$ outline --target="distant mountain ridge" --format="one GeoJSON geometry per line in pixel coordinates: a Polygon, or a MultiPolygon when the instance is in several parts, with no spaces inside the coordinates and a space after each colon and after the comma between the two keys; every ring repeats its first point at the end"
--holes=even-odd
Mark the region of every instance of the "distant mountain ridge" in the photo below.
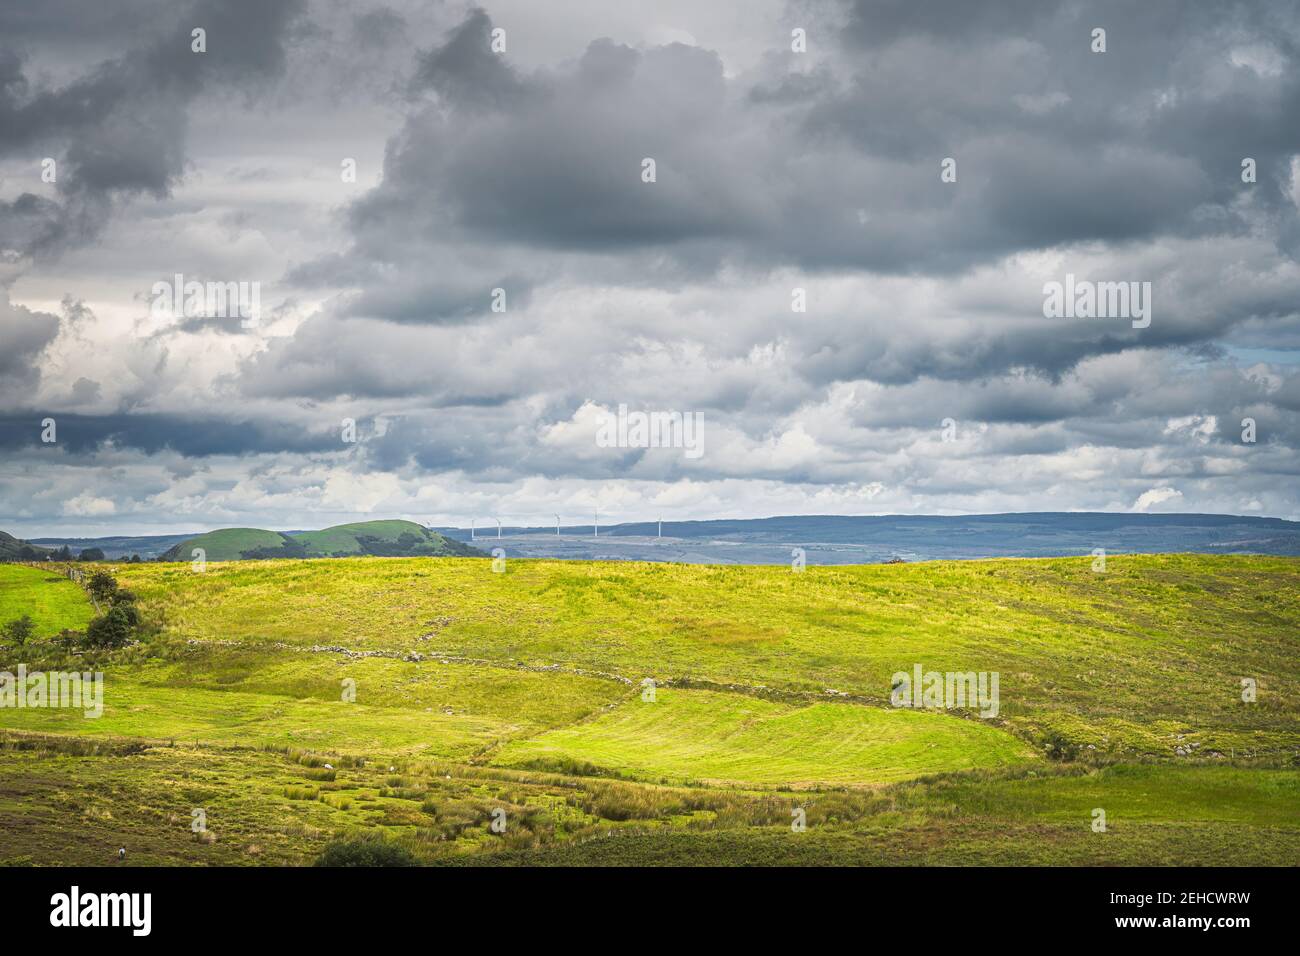
{"type": "MultiPolygon", "coordinates": [[[[783,516],[766,518],[663,522],[661,539],[657,521],[601,526],[597,538],[590,523],[555,531],[555,527],[504,528],[498,540],[493,529],[477,536],[505,548],[510,556],[732,564],[789,564],[794,549],[803,550],[807,564],[833,565],[882,562],[895,558],[918,560],[1075,556],[1102,549],[1110,554],[1155,553],[1262,554],[1300,557],[1300,522],[1257,516],[1083,512],[1043,512],[961,516],[907,515],[843,516],[783,516]]],[[[467,529],[438,528],[443,534],[465,540],[471,535],[467,529]]]]}
{"type": "Polygon", "coordinates": [[[108,560],[125,559],[137,554],[143,559],[155,558],[176,544],[195,536],[197,531],[178,534],[134,536],[75,537],[62,538],[44,537],[31,539],[32,544],[48,548],[57,549],[67,545],[74,554],[89,548],[97,548],[103,551],[108,560]]]}
{"type": "MultiPolygon", "coordinates": [[[[793,548],[805,550],[808,564],[873,563],[897,558],[914,560],[1087,555],[1097,547],[1114,554],[1187,552],[1217,554],[1245,553],[1300,556],[1300,522],[1257,516],[1083,512],[1042,512],[960,516],[906,515],[854,516],[797,516],[664,522],[661,539],[657,521],[604,525],[596,538],[591,524],[563,526],[557,536],[555,526],[510,527],[479,531],[474,538],[468,528],[436,527],[427,529],[411,521],[382,521],[347,524],[316,531],[275,532],[246,528],[185,535],[97,538],[38,538],[30,547],[100,547],[111,561],[137,553],[147,559],[167,554],[171,560],[189,560],[192,547],[205,546],[207,560],[242,560],[249,551],[253,557],[325,556],[351,554],[484,554],[472,547],[504,547],[509,557],[661,561],[728,564],[789,564],[793,548]]],[[[15,551],[14,537],[0,537],[0,555],[15,551]]]]}
{"type": "Polygon", "coordinates": [[[195,550],[202,550],[205,561],[218,561],[359,556],[463,556],[486,557],[484,552],[429,530],[414,522],[399,520],[380,520],[340,525],[317,531],[306,531],[289,534],[252,528],[219,529],[181,541],[159,556],[163,561],[190,561],[195,550]]]}

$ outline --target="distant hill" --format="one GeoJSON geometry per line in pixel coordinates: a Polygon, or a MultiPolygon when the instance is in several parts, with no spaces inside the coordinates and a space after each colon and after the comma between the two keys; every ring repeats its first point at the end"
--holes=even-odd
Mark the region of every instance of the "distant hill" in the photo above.
{"type": "Polygon", "coordinates": [[[30,539],[30,543],[55,550],[67,545],[75,555],[88,548],[97,548],[103,552],[108,560],[118,560],[137,555],[146,560],[155,558],[174,546],[197,535],[194,531],[179,534],[136,536],[79,537],[44,537],[30,539]]]}
{"type": "Polygon", "coordinates": [[[416,523],[402,520],[380,520],[340,525],[318,531],[307,531],[294,534],[291,540],[306,551],[307,556],[341,556],[352,555],[403,556],[427,554],[438,555],[482,556],[483,552],[433,532],[416,523]]]}
{"type": "Polygon", "coordinates": [[[292,546],[292,539],[278,532],[247,528],[228,528],[205,533],[178,543],[162,555],[161,560],[191,560],[193,550],[202,548],[206,561],[223,561],[247,559],[262,557],[300,557],[305,555],[300,554],[284,553],[287,547],[292,546]]]}
{"type": "Polygon", "coordinates": [[[175,545],[160,557],[166,561],[189,561],[194,549],[203,549],[206,560],[213,561],[359,556],[463,556],[486,557],[484,552],[429,530],[416,523],[402,520],[381,520],[340,525],[317,531],[294,532],[289,534],[258,529],[240,528],[222,529],[190,538],[175,545]]]}
{"type": "Polygon", "coordinates": [[[18,539],[7,533],[0,531],[0,561],[18,561],[45,560],[52,552],[48,549],[37,546],[25,541],[18,539]]]}

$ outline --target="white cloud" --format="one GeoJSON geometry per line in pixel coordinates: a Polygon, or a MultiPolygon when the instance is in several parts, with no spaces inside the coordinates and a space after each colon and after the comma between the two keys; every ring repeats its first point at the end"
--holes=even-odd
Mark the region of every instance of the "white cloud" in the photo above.
{"type": "Polygon", "coordinates": [[[94,496],[88,492],[84,492],[69,500],[63,504],[63,514],[71,516],[82,516],[93,517],[111,515],[116,513],[116,504],[110,499],[94,496]]]}
{"type": "Polygon", "coordinates": [[[1182,497],[1182,493],[1170,487],[1157,487],[1144,492],[1140,495],[1130,510],[1136,512],[1146,512],[1153,506],[1182,497]]]}

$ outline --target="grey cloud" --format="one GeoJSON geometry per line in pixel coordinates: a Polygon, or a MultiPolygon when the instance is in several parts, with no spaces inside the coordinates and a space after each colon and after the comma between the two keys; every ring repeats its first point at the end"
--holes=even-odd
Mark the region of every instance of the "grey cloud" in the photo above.
{"type": "Polygon", "coordinates": [[[491,2],[453,23],[456,11],[404,2],[359,9],[313,1],[308,5],[209,3],[204,22],[161,5],[123,4],[125,26],[92,14],[83,27],[103,38],[56,37],[50,16],[0,11],[0,33],[20,38],[26,59],[0,56],[0,148],[11,160],[0,218],[0,249],[55,250],[89,239],[66,274],[40,260],[18,286],[34,305],[71,293],[95,306],[57,339],[44,318],[0,325],[9,382],[0,432],[9,509],[30,496],[29,461],[60,473],[60,490],[111,481],[121,507],[163,491],[196,508],[237,506],[229,491],[306,509],[353,486],[437,486],[473,508],[494,495],[585,496],[611,486],[641,508],[656,495],[760,509],[787,493],[849,509],[1125,508],[1159,483],[1177,484],[1180,507],[1299,514],[1300,384],[1283,350],[1300,347],[1300,237],[1289,167],[1300,146],[1299,14],[1286,4],[865,3],[801,6],[759,30],[771,49],[743,69],[706,47],[626,45],[592,31],[579,11],[556,9],[576,57],[538,67],[519,65],[530,38],[509,22],[511,54],[490,52],[491,2]],[[154,259],[174,236],[199,276],[215,261],[274,262],[301,303],[246,335],[233,321],[187,320],[157,332],[116,284],[167,273],[154,259]],[[575,417],[587,402],[703,412],[706,456],[695,463],[664,450],[597,449],[575,417]],[[1068,272],[1099,280],[1151,280],[1157,293],[1153,325],[1043,319],[1041,282],[1068,272]],[[58,190],[27,189],[12,173],[48,153],[62,161],[58,190]],[[60,419],[61,449],[38,448],[34,388],[60,419]],[[210,145],[229,130],[228,152],[187,176],[197,136],[210,145]],[[356,417],[364,440],[341,452],[335,422],[356,417]],[[207,58],[188,54],[189,19],[209,29],[207,58]],[[363,183],[339,188],[338,159],[358,156],[363,183]],[[812,55],[789,53],[788,27],[807,23],[812,55]],[[1087,52],[1091,26],[1108,28],[1109,53],[1087,52]],[[1259,444],[1241,445],[1240,418],[1259,420],[1259,444]],[[807,288],[809,312],[790,313],[790,286],[807,288]],[[1259,183],[1240,182],[1241,156],[1259,160],[1259,183]],[[942,418],[956,418],[963,441],[939,442],[942,418]],[[939,182],[939,159],[958,159],[958,183],[939,182]],[[657,160],[658,183],[641,183],[641,159],[657,160]],[[492,288],[506,289],[509,311],[490,312],[492,288]]]}
{"type": "Polygon", "coordinates": [[[531,91],[518,77],[502,57],[490,50],[492,25],[489,16],[481,9],[473,9],[462,24],[453,30],[444,44],[422,55],[413,80],[413,89],[432,88],[448,104],[469,109],[517,107],[527,105],[531,91]]]}
{"type": "MultiPolygon", "coordinates": [[[[892,4],[859,6],[846,42],[842,81],[785,76],[804,87],[804,97],[754,98],[772,76],[726,78],[715,54],[678,45],[637,51],[599,39],[571,66],[521,76],[487,46],[491,21],[479,10],[422,61],[418,75],[453,108],[417,110],[392,145],[384,184],[353,207],[359,253],[409,269],[392,247],[393,234],[425,240],[453,234],[462,242],[593,252],[613,249],[693,258],[710,242],[724,248],[705,267],[724,262],[943,274],[1013,252],[1089,240],[1115,241],[1164,235],[1241,235],[1253,225],[1234,204],[1243,193],[1237,152],[1247,143],[1262,167],[1255,199],[1277,206],[1300,133],[1288,119],[1300,111],[1299,70],[1268,77],[1228,63],[1229,49],[1255,41],[1273,43],[1289,58],[1300,40],[1300,16],[1276,15],[1266,3],[1243,4],[1228,37],[1215,15],[1161,16],[1119,5],[1086,17],[1069,6],[1032,5],[1035,13],[970,13],[971,4],[944,5],[943,13],[905,14],[892,4]],[[1109,23],[1112,49],[1102,56],[1088,52],[1088,25],[1099,18],[1109,23]],[[1017,104],[1046,90],[1059,94],[1062,105],[1039,112],[1017,104]],[[958,158],[959,183],[940,184],[939,159],[958,158]],[[638,163],[647,155],[658,161],[658,183],[641,184],[638,163]],[[857,39],[873,51],[869,65],[859,65],[857,39]],[[373,242],[371,224],[385,222],[385,243],[373,242]],[[949,19],[976,32],[956,31],[949,19]]],[[[789,69],[789,55],[768,62],[789,69]]]]}
{"type": "Polygon", "coordinates": [[[84,241],[101,229],[115,197],[142,194],[164,197],[184,170],[187,112],[194,98],[206,87],[224,92],[251,91],[284,68],[284,44],[289,26],[302,9],[301,0],[201,0],[180,14],[166,10],[167,29],[156,31],[157,9],[138,8],[130,11],[140,18],[135,25],[153,38],[97,65],[64,86],[37,88],[23,71],[21,59],[13,49],[0,49],[0,152],[39,158],[39,150],[63,148],[57,184],[61,201],[56,214],[49,201],[20,197],[21,212],[40,212],[45,223],[29,229],[23,249],[31,254],[44,254],[66,241],[84,241]],[[191,30],[198,26],[207,30],[207,53],[191,52],[191,30]]]}
{"type": "Polygon", "coordinates": [[[306,430],[296,423],[269,418],[242,420],[216,417],[200,418],[172,414],[138,413],[118,413],[106,415],[69,414],[56,411],[33,409],[0,413],[0,449],[46,448],[76,455],[90,455],[108,444],[148,454],[169,450],[188,457],[284,452],[289,453],[321,453],[343,451],[338,426],[327,429],[306,430]],[[41,445],[41,420],[47,416],[57,420],[57,444],[41,445]]]}
{"type": "Polygon", "coordinates": [[[0,398],[14,400],[29,392],[39,381],[41,373],[37,360],[41,353],[58,335],[59,321],[56,316],[13,305],[4,291],[0,289],[0,398]]]}

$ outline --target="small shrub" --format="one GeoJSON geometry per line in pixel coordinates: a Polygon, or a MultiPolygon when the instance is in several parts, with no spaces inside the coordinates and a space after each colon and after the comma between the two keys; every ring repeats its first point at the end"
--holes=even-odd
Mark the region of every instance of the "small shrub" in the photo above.
{"type": "Polygon", "coordinates": [[[140,620],[139,614],[134,605],[129,603],[114,606],[105,614],[91,622],[86,631],[86,644],[91,647],[104,648],[116,648],[124,646],[130,639],[140,620]]]}
{"type": "Polygon", "coordinates": [[[93,598],[98,602],[106,602],[112,599],[118,588],[116,579],[106,571],[100,570],[93,573],[87,581],[87,589],[93,598]]]}
{"type": "Polygon", "coordinates": [[[0,639],[17,647],[21,647],[34,635],[35,625],[29,615],[24,615],[0,627],[0,639]]]}
{"type": "Polygon", "coordinates": [[[1045,752],[1048,759],[1058,761],[1070,761],[1076,759],[1079,753],[1079,746],[1057,731],[1051,731],[1044,738],[1045,752]]]}
{"type": "Polygon", "coordinates": [[[314,863],[319,867],[408,867],[417,865],[414,856],[404,848],[378,837],[361,837],[334,841],[328,845],[314,863]]]}

